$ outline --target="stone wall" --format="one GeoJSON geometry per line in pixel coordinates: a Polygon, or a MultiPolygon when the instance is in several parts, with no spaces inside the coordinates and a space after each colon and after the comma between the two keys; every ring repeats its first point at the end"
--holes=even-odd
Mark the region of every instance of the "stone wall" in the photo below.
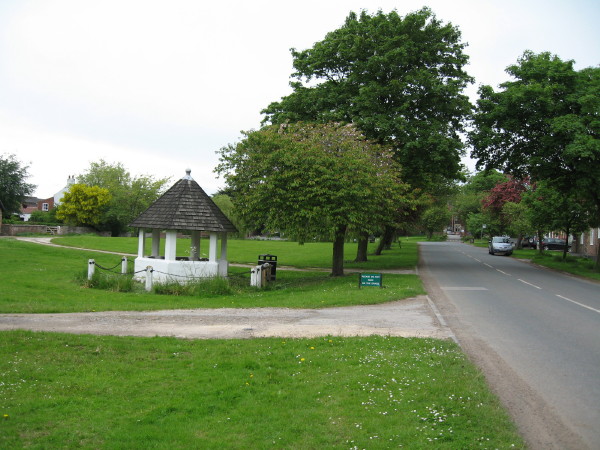
{"type": "Polygon", "coordinates": [[[79,234],[94,234],[110,236],[110,232],[104,232],[100,233],[89,227],[79,227],[63,226],[49,227],[45,225],[32,225],[10,224],[1,224],[0,235],[12,236],[16,236],[33,233],[38,234],[45,234],[52,235],[48,230],[50,228],[56,228],[56,235],[79,234]]]}

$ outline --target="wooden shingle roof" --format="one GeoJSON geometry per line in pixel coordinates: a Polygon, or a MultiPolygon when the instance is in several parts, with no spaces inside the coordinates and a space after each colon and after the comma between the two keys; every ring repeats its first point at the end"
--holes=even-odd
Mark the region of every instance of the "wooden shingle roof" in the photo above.
{"type": "Polygon", "coordinates": [[[237,229],[191,176],[188,169],[187,175],[176,183],[129,225],[133,227],[172,230],[193,230],[213,232],[237,232],[237,229]]]}

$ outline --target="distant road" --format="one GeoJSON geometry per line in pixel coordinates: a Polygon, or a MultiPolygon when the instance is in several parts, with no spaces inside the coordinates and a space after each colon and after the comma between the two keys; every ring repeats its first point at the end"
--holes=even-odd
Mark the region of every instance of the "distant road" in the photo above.
{"type": "Polygon", "coordinates": [[[425,243],[421,245],[421,272],[430,295],[465,349],[482,368],[516,419],[533,448],[583,448],[600,449],[600,284],[583,280],[541,268],[508,257],[488,255],[487,250],[460,243],[425,243]]]}

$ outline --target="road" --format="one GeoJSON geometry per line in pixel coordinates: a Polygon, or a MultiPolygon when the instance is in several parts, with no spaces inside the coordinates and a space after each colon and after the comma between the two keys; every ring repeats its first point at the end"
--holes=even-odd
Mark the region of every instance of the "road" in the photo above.
{"type": "Polygon", "coordinates": [[[532,448],[583,448],[600,449],[600,284],[544,269],[509,257],[489,255],[486,249],[455,242],[421,244],[420,271],[430,296],[464,348],[480,366],[514,418],[532,448]]]}

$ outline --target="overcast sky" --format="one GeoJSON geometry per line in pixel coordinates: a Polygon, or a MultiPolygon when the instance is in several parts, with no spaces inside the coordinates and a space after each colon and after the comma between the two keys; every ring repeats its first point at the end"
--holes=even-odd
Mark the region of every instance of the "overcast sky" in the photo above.
{"type": "Polygon", "coordinates": [[[459,26],[471,60],[468,71],[477,81],[469,93],[474,100],[478,84],[496,85],[508,79],[504,70],[528,48],[534,52],[549,51],[564,59],[575,59],[577,69],[600,64],[600,2],[596,0],[495,0],[395,0],[288,1],[284,0],[221,0],[217,2],[198,0],[0,0],[0,154],[15,154],[20,161],[29,165],[30,182],[38,186],[33,195],[46,199],[65,186],[68,175],[81,175],[93,161],[121,162],[134,175],[181,178],[187,167],[206,192],[213,195],[224,183],[214,175],[218,149],[240,139],[240,131],[259,128],[262,108],[290,93],[289,80],[293,65],[289,48],[306,49],[324,37],[326,33],[340,27],[350,11],[387,12],[395,9],[402,15],[428,5],[441,20],[459,26]]]}

